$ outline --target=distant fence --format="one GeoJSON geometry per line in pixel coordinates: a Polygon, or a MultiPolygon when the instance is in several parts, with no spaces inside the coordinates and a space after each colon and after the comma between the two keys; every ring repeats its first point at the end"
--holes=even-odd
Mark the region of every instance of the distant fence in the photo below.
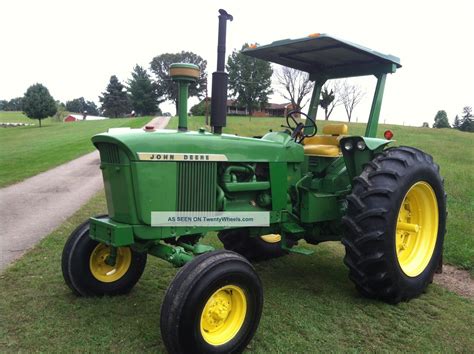
{"type": "Polygon", "coordinates": [[[33,126],[36,124],[24,123],[14,123],[2,122],[1,124],[0,122],[0,127],[6,128],[11,127],[28,126],[33,126]]]}

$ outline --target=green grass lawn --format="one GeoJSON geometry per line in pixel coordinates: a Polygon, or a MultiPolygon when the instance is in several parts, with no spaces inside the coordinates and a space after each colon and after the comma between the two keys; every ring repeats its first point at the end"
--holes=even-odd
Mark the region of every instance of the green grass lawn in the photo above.
{"type": "MultiPolygon", "coordinates": [[[[103,132],[112,127],[141,127],[149,121],[150,117],[132,119],[128,118],[97,121],[83,121],[66,123],[53,121],[49,119],[44,120],[42,128],[35,126],[22,127],[0,128],[0,173],[0,187],[10,185],[88,153],[95,149],[90,140],[93,135],[103,132]]],[[[19,112],[0,112],[1,121],[11,122],[15,121],[38,122],[27,118],[19,112]]]]}
{"type": "MultiPolygon", "coordinates": [[[[347,277],[347,271],[342,261],[343,251],[340,243],[327,243],[317,246],[306,246],[316,250],[313,256],[290,255],[279,259],[257,264],[256,268],[263,282],[265,301],[261,323],[256,335],[246,351],[250,353],[301,353],[349,351],[354,352],[474,352],[474,303],[451,293],[436,285],[429,286],[426,294],[417,299],[394,306],[360,297],[347,277]]],[[[159,326],[160,307],[165,291],[177,271],[167,263],[151,256],[141,281],[129,295],[111,298],[80,298],[73,295],[62,279],[60,263],[62,248],[66,239],[75,226],[91,215],[106,211],[104,196],[99,194],[59,228],[0,276],[0,352],[164,352],[159,326]]],[[[220,248],[214,235],[208,235],[205,241],[220,248]]]]}

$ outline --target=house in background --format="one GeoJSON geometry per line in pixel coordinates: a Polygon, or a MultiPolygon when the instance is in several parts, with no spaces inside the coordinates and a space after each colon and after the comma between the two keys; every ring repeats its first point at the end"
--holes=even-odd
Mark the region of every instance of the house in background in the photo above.
{"type": "Polygon", "coordinates": [[[253,112],[253,115],[259,117],[286,117],[287,113],[293,110],[293,105],[290,103],[279,104],[273,103],[268,103],[264,109],[265,110],[258,110],[253,112]]]}
{"type": "Polygon", "coordinates": [[[229,99],[231,100],[227,100],[227,114],[230,115],[241,115],[245,116],[248,115],[248,110],[245,108],[238,106],[238,104],[236,100],[229,99]]]}
{"type": "Polygon", "coordinates": [[[106,117],[94,116],[87,115],[81,114],[69,114],[64,120],[64,122],[70,122],[86,120],[86,121],[99,120],[110,119],[106,117]]]}
{"type": "MultiPolygon", "coordinates": [[[[257,117],[285,117],[294,107],[289,103],[279,104],[273,103],[268,103],[263,110],[257,110],[253,111],[253,115],[257,117]]],[[[245,116],[249,115],[248,109],[239,105],[235,99],[227,100],[227,115],[245,116]]],[[[210,102],[210,97],[208,99],[210,102]]]]}

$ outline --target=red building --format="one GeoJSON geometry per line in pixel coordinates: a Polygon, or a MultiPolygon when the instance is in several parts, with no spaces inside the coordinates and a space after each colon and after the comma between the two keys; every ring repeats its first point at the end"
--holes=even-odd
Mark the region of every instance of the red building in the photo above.
{"type": "Polygon", "coordinates": [[[88,121],[93,120],[99,120],[110,119],[106,117],[92,116],[88,115],[84,116],[83,114],[69,114],[64,120],[64,122],[70,122],[86,120],[88,121]]]}

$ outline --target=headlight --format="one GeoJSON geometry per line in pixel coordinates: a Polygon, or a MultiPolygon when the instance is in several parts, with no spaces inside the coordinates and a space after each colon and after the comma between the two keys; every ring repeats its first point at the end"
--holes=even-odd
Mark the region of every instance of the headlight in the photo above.
{"type": "Polygon", "coordinates": [[[350,141],[346,142],[344,145],[344,149],[348,151],[352,150],[353,148],[353,143],[350,141]]]}
{"type": "Polygon", "coordinates": [[[364,141],[362,140],[361,140],[356,143],[358,144],[356,144],[358,149],[360,150],[364,150],[366,147],[366,145],[364,141]]]}

